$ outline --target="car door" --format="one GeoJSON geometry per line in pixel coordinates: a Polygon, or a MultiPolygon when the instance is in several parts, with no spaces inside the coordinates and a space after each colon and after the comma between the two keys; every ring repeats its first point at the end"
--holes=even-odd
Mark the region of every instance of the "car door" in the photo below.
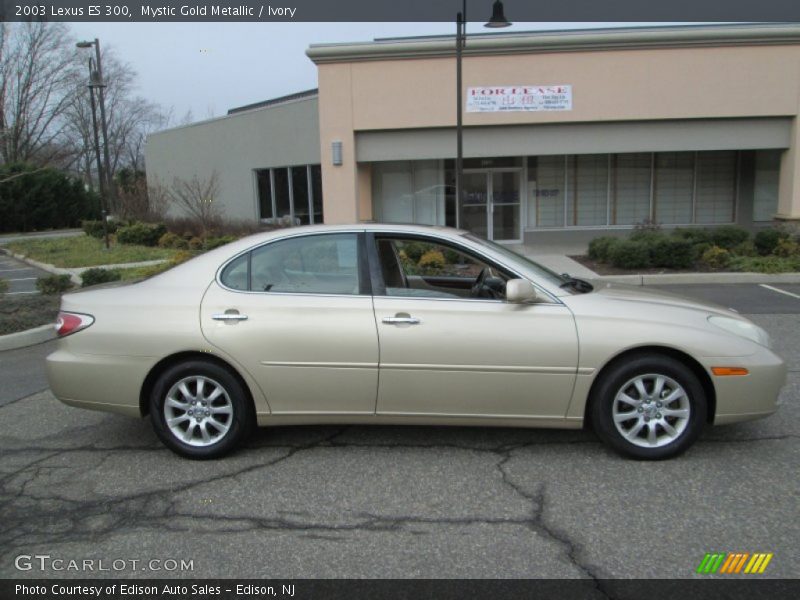
{"type": "Polygon", "coordinates": [[[578,356],[577,334],[572,313],[554,298],[544,297],[537,303],[524,305],[507,303],[504,299],[505,281],[515,275],[472,251],[434,237],[403,237],[396,235],[368,234],[367,245],[371,256],[375,312],[380,344],[380,367],[377,413],[385,415],[417,415],[564,418],[575,381],[578,356]],[[490,286],[485,290],[473,290],[478,274],[488,268],[490,286]]]}
{"type": "Polygon", "coordinates": [[[209,342],[233,357],[248,370],[262,388],[273,414],[374,414],[378,373],[378,343],[366,264],[358,262],[364,253],[363,234],[358,232],[305,234],[276,240],[241,255],[226,264],[204,296],[200,315],[203,333],[209,342]]]}

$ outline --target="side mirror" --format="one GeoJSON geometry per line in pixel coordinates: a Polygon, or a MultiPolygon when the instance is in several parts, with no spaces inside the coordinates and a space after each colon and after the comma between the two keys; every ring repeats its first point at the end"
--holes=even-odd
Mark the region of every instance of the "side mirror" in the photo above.
{"type": "Polygon", "coordinates": [[[535,287],[528,281],[524,279],[512,279],[507,281],[506,286],[506,300],[510,303],[528,303],[536,301],[537,295],[535,287]]]}

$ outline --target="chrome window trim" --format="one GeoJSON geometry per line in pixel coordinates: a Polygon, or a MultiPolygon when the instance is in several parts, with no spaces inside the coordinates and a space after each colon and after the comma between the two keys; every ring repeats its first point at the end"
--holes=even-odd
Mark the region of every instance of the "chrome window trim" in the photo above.
{"type": "MultiPolygon", "coordinates": [[[[271,292],[247,290],[236,290],[225,285],[221,280],[221,274],[228,265],[242,256],[255,250],[273,243],[298,237],[307,237],[324,235],[372,233],[377,234],[405,234],[409,236],[430,237],[430,234],[387,228],[385,229],[348,229],[328,231],[299,232],[285,235],[278,238],[255,244],[239,252],[227,260],[217,269],[214,280],[222,289],[235,293],[279,296],[338,297],[366,297],[445,301],[457,301],[506,303],[505,300],[470,298],[434,298],[380,295],[370,294],[341,294],[298,292],[271,292]]],[[[537,293],[540,291],[549,298],[550,302],[533,302],[529,306],[542,305],[551,305],[566,306],[558,298],[538,284],[496,259],[467,245],[466,250],[483,258],[491,263],[497,263],[502,264],[504,269],[511,273],[517,278],[528,280],[537,289],[537,293]]],[[[444,243],[450,243],[458,247],[465,247],[456,241],[446,237],[438,237],[444,243]]]]}

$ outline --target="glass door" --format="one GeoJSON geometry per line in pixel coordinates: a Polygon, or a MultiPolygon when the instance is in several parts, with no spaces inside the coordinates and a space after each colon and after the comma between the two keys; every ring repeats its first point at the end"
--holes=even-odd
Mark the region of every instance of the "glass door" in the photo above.
{"type": "Polygon", "coordinates": [[[464,172],[464,200],[462,206],[460,227],[480,236],[494,241],[513,242],[521,242],[521,170],[495,170],[469,171],[464,172]]]}
{"type": "Polygon", "coordinates": [[[489,193],[488,172],[482,171],[480,172],[465,172],[463,176],[463,200],[461,210],[461,227],[481,237],[486,238],[489,232],[488,219],[489,193]]]}
{"type": "Polygon", "coordinates": [[[491,240],[498,241],[521,242],[521,206],[520,171],[494,171],[490,173],[490,204],[491,240]]]}

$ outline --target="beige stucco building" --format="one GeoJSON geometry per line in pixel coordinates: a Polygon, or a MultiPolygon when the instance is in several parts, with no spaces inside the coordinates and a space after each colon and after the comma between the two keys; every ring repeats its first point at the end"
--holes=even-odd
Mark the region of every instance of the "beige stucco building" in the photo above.
{"type": "Polygon", "coordinates": [[[198,169],[218,168],[231,183],[223,198],[237,216],[268,219],[289,214],[298,222],[310,222],[321,192],[324,222],[337,223],[376,220],[461,226],[498,241],[586,240],[605,230],[627,230],[648,219],[669,227],[737,223],[751,228],[778,220],[800,220],[800,25],[723,25],[470,35],[464,55],[464,195],[461,204],[455,199],[456,106],[454,37],[382,39],[365,43],[312,45],[306,52],[318,67],[319,92],[237,112],[222,119],[152,136],[147,147],[148,177],[168,178],[198,169]],[[242,151],[242,140],[225,130],[247,130],[257,146],[242,151]],[[314,195],[313,167],[320,164],[321,186],[314,195]],[[300,117],[305,121],[294,130],[284,121],[300,117]],[[298,192],[295,178],[302,176],[299,166],[308,173],[298,192]]]}

